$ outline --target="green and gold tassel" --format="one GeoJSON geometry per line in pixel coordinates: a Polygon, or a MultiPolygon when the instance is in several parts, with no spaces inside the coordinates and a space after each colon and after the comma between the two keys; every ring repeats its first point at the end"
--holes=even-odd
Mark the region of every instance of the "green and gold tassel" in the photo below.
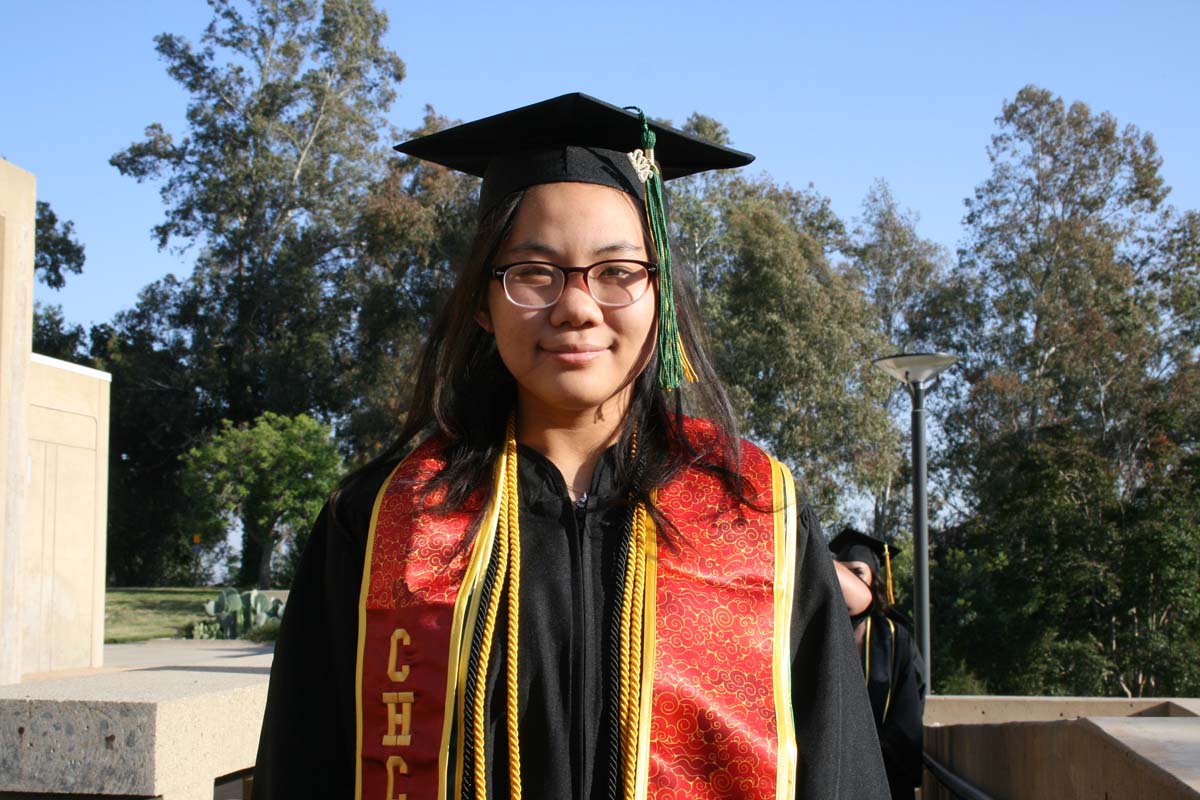
{"type": "Polygon", "coordinates": [[[645,204],[649,229],[656,249],[659,280],[658,348],[659,352],[658,381],[662,389],[677,389],[684,380],[695,382],[697,377],[685,351],[676,316],[673,277],[668,228],[663,197],[663,181],[660,169],[654,159],[655,133],[650,129],[646,115],[640,108],[630,106],[627,110],[635,111],[640,117],[642,124],[642,149],[628,155],[645,187],[645,204]]]}

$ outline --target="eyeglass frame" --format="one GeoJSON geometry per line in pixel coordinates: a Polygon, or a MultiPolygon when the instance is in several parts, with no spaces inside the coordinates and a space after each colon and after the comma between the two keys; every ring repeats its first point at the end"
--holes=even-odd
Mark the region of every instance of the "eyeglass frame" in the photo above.
{"type": "MultiPolygon", "coordinates": [[[[637,298],[627,303],[616,305],[604,302],[596,298],[592,291],[589,280],[591,270],[599,266],[612,263],[635,263],[646,269],[648,278],[652,278],[659,273],[658,263],[630,258],[605,259],[586,266],[563,266],[553,262],[537,260],[525,260],[491,267],[491,279],[500,280],[507,300],[516,307],[532,310],[548,309],[558,303],[565,291],[568,277],[574,273],[583,273],[585,286],[589,297],[599,305],[608,308],[625,308],[637,302],[645,295],[645,291],[637,298]],[[545,305],[537,306],[527,306],[516,303],[512,298],[504,281],[504,275],[509,269],[529,264],[552,267],[560,271],[563,276],[563,284],[555,300],[545,305]]],[[[648,279],[647,288],[651,285],[648,279]]]]}

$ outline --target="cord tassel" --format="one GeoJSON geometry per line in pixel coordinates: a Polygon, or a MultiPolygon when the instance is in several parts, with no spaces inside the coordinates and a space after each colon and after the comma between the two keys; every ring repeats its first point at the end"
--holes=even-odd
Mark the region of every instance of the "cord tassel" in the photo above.
{"type": "Polygon", "coordinates": [[[893,589],[893,582],[890,553],[890,548],[885,542],[884,547],[884,551],[886,570],[886,586],[889,605],[894,605],[895,601],[893,589]]]}
{"type": "Polygon", "coordinates": [[[654,159],[655,133],[650,129],[646,115],[640,108],[630,106],[625,109],[635,111],[640,117],[642,125],[642,149],[629,155],[645,186],[645,202],[648,226],[656,249],[659,283],[658,349],[659,354],[658,381],[662,389],[677,389],[683,381],[696,382],[697,376],[685,351],[677,319],[668,226],[665,210],[663,182],[660,168],[654,159]]]}

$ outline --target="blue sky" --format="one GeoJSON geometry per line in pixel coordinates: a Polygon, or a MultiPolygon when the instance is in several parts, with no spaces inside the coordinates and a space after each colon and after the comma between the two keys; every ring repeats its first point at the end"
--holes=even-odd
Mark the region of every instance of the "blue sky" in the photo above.
{"type": "MultiPolygon", "coordinates": [[[[407,62],[408,76],[388,117],[401,129],[418,125],[425,103],[451,118],[470,119],[571,91],[584,91],[618,104],[637,104],[654,116],[680,122],[697,110],[727,124],[737,146],[759,156],[750,168],[796,186],[812,183],[844,218],[853,218],[874,178],[888,179],[899,202],[921,214],[920,233],[952,248],[961,236],[962,201],[988,173],[985,149],[1002,103],[1030,82],[1155,134],[1174,206],[1200,209],[1200,71],[1195,53],[1200,4],[1194,0],[1059,2],[712,2],[696,0],[685,3],[424,3],[417,6],[383,1],[392,21],[387,43],[407,62]]],[[[188,275],[192,256],[158,252],[149,231],[163,216],[157,189],[120,176],[107,160],[155,120],[180,133],[187,96],[168,78],[153,49],[152,36],[167,31],[197,39],[209,15],[203,0],[7,1],[0,15],[0,156],[37,175],[40,199],[49,200],[61,217],[74,220],[89,261],[60,293],[38,285],[38,299],[61,304],[70,322],[101,322],[134,303],[139,288],[169,272],[188,275]]]]}

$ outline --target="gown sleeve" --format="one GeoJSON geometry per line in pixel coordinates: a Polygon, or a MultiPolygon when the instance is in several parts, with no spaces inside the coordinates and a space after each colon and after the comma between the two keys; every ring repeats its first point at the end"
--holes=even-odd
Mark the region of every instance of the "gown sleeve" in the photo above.
{"type": "Polygon", "coordinates": [[[356,717],[354,704],[357,648],[357,611],[367,532],[375,496],[387,473],[368,476],[334,506],[327,504],[315,522],[290,591],[275,650],[253,784],[253,800],[294,800],[305,798],[342,798],[354,796],[356,717]]]}
{"type": "Polygon", "coordinates": [[[825,541],[813,510],[806,503],[798,511],[797,566],[791,633],[792,659],[792,706],[798,744],[797,798],[887,798],[889,793],[873,719],[850,624],[825,541]]]}

